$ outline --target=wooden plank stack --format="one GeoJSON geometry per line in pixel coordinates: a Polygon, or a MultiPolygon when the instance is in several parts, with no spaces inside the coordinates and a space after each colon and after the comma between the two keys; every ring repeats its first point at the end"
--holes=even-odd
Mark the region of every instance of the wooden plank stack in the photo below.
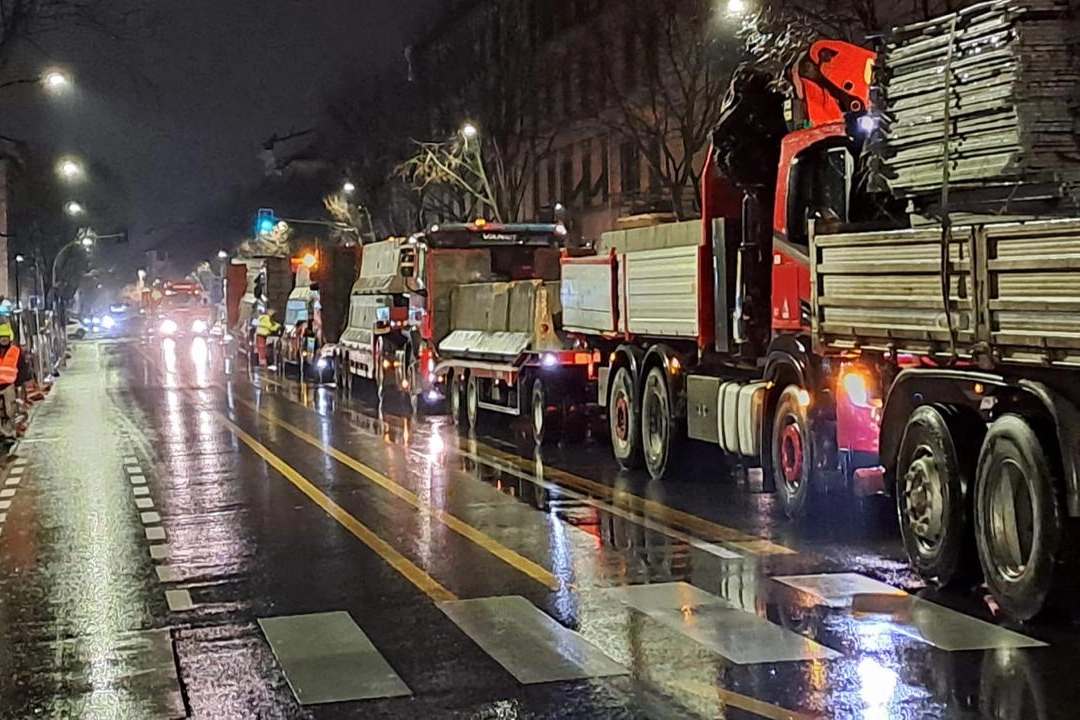
{"type": "Polygon", "coordinates": [[[873,109],[884,121],[867,145],[876,184],[903,198],[913,200],[917,209],[934,208],[940,201],[942,184],[949,184],[949,210],[977,213],[1011,213],[1040,206],[1075,209],[1080,203],[1080,58],[1080,0],[992,0],[937,19],[896,29],[887,38],[880,59],[880,83],[873,109]]]}

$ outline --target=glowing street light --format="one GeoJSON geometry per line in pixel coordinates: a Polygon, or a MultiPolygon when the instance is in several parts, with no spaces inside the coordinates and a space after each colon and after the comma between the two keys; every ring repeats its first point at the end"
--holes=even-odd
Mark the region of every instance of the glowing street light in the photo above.
{"type": "Polygon", "coordinates": [[[83,215],[85,213],[85,209],[83,205],[76,201],[69,201],[64,208],[65,212],[70,216],[74,217],[83,215]]]}
{"type": "Polygon", "coordinates": [[[67,181],[74,181],[82,178],[84,171],[82,165],[76,160],[71,158],[67,158],[60,161],[57,167],[57,171],[61,178],[67,181]]]}
{"type": "Polygon", "coordinates": [[[740,17],[746,14],[748,10],[748,8],[746,0],[728,0],[727,7],[727,15],[730,17],[740,17]]]}
{"type": "Polygon", "coordinates": [[[218,251],[217,256],[219,260],[225,260],[227,259],[229,255],[227,251],[223,249],[218,251]]]}
{"type": "Polygon", "coordinates": [[[302,261],[302,265],[309,270],[314,268],[317,264],[318,260],[316,255],[312,253],[308,253],[303,256],[302,261]]]}
{"type": "Polygon", "coordinates": [[[94,239],[89,235],[87,235],[82,238],[80,242],[81,242],[82,246],[88,250],[94,245],[94,239]]]}
{"type": "Polygon", "coordinates": [[[42,82],[46,90],[51,93],[58,94],[65,92],[72,86],[72,80],[68,74],[58,69],[53,69],[45,72],[42,77],[42,82]]]}
{"type": "Polygon", "coordinates": [[[463,126],[461,130],[462,137],[467,141],[475,140],[479,134],[479,130],[476,125],[470,122],[466,122],[463,126]]]}
{"type": "Polygon", "coordinates": [[[356,187],[354,183],[350,181],[346,181],[343,186],[343,191],[347,194],[351,195],[356,192],[356,187]]]}

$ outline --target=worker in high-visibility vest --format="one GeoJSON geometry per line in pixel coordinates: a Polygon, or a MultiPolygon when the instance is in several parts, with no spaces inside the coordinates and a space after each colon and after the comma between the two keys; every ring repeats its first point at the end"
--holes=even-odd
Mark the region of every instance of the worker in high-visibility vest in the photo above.
{"type": "Polygon", "coordinates": [[[260,367],[267,367],[267,351],[268,339],[280,330],[281,325],[274,320],[275,311],[271,308],[259,316],[256,326],[256,346],[258,357],[260,367]]]}
{"type": "Polygon", "coordinates": [[[15,422],[18,409],[17,405],[19,393],[30,378],[29,364],[25,355],[20,346],[14,342],[14,332],[10,324],[0,324],[0,421],[0,432],[6,439],[13,439],[17,436],[15,422]]]}

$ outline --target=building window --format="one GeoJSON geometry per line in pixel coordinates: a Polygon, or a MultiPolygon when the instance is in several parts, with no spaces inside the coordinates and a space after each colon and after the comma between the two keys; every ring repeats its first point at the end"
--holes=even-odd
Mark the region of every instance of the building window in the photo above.
{"type": "Polygon", "coordinates": [[[569,205],[575,200],[574,173],[571,150],[568,150],[561,166],[561,179],[562,203],[569,205]]]}
{"type": "Polygon", "coordinates": [[[624,87],[628,90],[636,89],[637,84],[637,65],[638,61],[637,56],[637,35],[636,30],[633,24],[628,24],[624,30],[623,41],[623,66],[622,71],[624,87]]]}
{"type": "Polygon", "coordinates": [[[593,181],[592,164],[592,153],[587,147],[582,151],[581,166],[581,180],[580,184],[584,207],[591,207],[596,194],[593,181]]]}
{"type": "Polygon", "coordinates": [[[624,196],[639,193],[641,188],[640,159],[637,147],[633,142],[625,142],[621,145],[620,152],[621,186],[621,192],[624,196]]]}

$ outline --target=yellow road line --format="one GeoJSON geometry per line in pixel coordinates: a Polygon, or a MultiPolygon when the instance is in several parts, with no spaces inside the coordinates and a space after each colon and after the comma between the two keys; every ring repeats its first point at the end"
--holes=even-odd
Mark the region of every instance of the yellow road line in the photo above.
{"type": "Polygon", "coordinates": [[[435,602],[451,601],[458,599],[455,595],[329,498],[312,483],[261,443],[219,412],[214,411],[219,421],[223,424],[239,439],[334,519],[435,602]]]}
{"type": "MultiPolygon", "coordinates": [[[[544,467],[544,478],[554,483],[565,486],[621,506],[628,507],[648,517],[658,518],[663,524],[687,531],[700,539],[720,542],[756,555],[796,555],[796,551],[765,539],[736,530],[642,497],[561,470],[544,467]]],[[[484,443],[476,443],[475,447],[487,454],[529,472],[535,472],[535,463],[519,456],[501,451],[484,443]]],[[[461,450],[470,451],[471,440],[461,438],[458,445],[461,450]]]]}
{"type": "Polygon", "coordinates": [[[697,681],[682,680],[674,682],[670,687],[704,698],[717,698],[727,706],[736,708],[770,720],[820,720],[819,716],[791,710],[732,691],[706,683],[697,681]]]}
{"type": "Polygon", "coordinates": [[[554,591],[560,590],[565,584],[550,571],[507,547],[446,511],[424,502],[415,494],[387,476],[353,458],[345,453],[283,420],[268,414],[247,400],[238,397],[236,401],[262,416],[266,421],[283,429],[312,446],[329,455],[342,464],[368,479],[380,487],[408,503],[422,513],[429,514],[450,529],[464,537],[525,575],[554,591]]]}

